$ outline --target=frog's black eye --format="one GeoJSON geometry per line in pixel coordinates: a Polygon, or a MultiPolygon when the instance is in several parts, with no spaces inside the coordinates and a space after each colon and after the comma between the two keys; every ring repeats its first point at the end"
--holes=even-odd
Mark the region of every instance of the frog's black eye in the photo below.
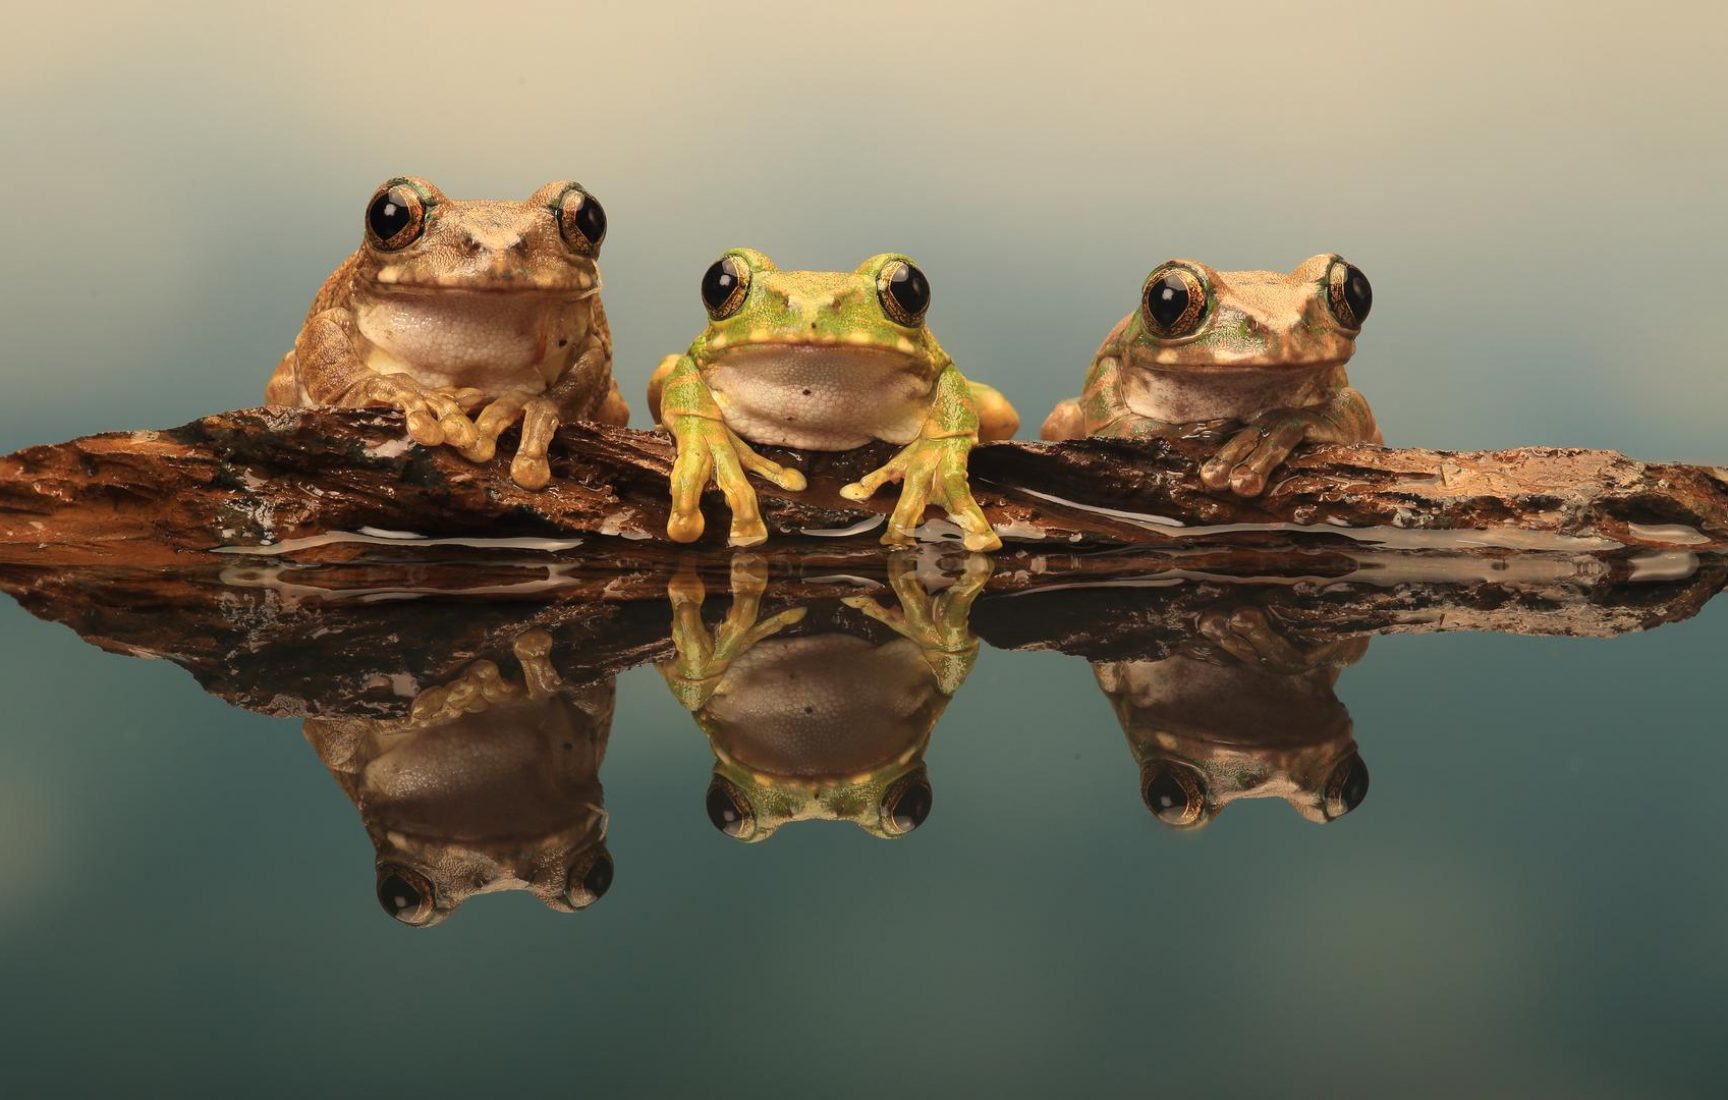
{"type": "Polygon", "coordinates": [[[723,257],[708,268],[701,281],[701,294],[706,309],[712,319],[721,320],[734,314],[742,307],[750,286],[750,268],[739,258],[729,255],[723,257]]]}
{"type": "Polygon", "coordinates": [[[380,904],[386,913],[399,922],[413,926],[425,926],[434,914],[434,891],[429,881],[422,875],[412,869],[395,865],[386,865],[378,868],[377,895],[380,904]]]}
{"type": "Polygon", "coordinates": [[[902,778],[886,791],[882,803],[882,821],[894,835],[903,835],[915,830],[925,822],[933,804],[933,792],[924,772],[920,770],[902,778]]]}
{"type": "Polygon", "coordinates": [[[611,887],[614,877],[614,864],[609,854],[602,849],[596,855],[592,862],[585,867],[579,865],[571,869],[566,892],[567,899],[575,909],[585,908],[602,898],[611,887]]]}
{"type": "Polygon", "coordinates": [[[747,801],[734,785],[717,776],[711,783],[706,798],[706,809],[710,821],[717,830],[735,839],[748,839],[755,829],[754,816],[747,801]]]}
{"type": "Polygon", "coordinates": [[[1369,787],[1369,774],[1365,764],[1357,753],[1353,752],[1334,768],[1327,781],[1325,791],[1325,817],[1330,821],[1349,813],[1360,805],[1366,797],[1369,787]]]}
{"type": "Polygon", "coordinates": [[[1184,828],[1203,823],[1205,808],[1205,786],[1201,775],[1191,766],[1165,761],[1148,761],[1142,768],[1142,797],[1146,806],[1160,822],[1173,827],[1184,828]]]}
{"type": "Polygon", "coordinates": [[[565,188],[555,206],[560,232],[567,244],[576,251],[588,256],[596,256],[607,231],[607,218],[602,204],[578,185],[573,184],[565,188]]]}
{"type": "Polygon", "coordinates": [[[1148,326],[1155,335],[1164,339],[1175,339],[1191,335],[1198,330],[1205,318],[1208,307],[1208,296],[1205,284],[1197,272],[1184,265],[1168,264],[1152,272],[1143,286],[1142,311],[1148,326]]]}
{"type": "Polygon", "coordinates": [[[896,260],[885,265],[879,273],[877,283],[879,299],[886,314],[896,323],[906,327],[920,326],[930,305],[931,294],[929,284],[923,272],[911,263],[896,260]]]}
{"type": "Polygon", "coordinates": [[[1348,329],[1360,329],[1366,320],[1372,305],[1372,288],[1365,274],[1358,268],[1341,259],[1335,259],[1327,271],[1328,304],[1339,324],[1348,329]]]}
{"type": "Polygon", "coordinates": [[[385,185],[374,197],[366,211],[366,227],[370,242],[379,249],[389,251],[401,249],[420,237],[425,227],[425,203],[414,187],[398,182],[385,185]]]}

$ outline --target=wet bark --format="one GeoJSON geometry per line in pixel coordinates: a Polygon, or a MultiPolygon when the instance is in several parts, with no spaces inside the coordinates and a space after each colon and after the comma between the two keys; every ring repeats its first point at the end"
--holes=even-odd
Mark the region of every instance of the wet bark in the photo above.
{"type": "MultiPolygon", "coordinates": [[[[304,560],[352,556],[353,544],[306,545],[301,541],[369,528],[441,538],[629,539],[673,554],[684,549],[665,540],[670,443],[658,433],[584,425],[567,426],[553,449],[554,486],[537,494],[513,485],[504,459],[474,466],[447,449],[409,445],[397,414],[376,410],[284,409],[227,412],[166,431],[105,434],[26,450],[0,460],[0,563],[146,565],[204,557],[221,546],[266,548],[304,560]]],[[[1195,476],[1219,434],[1198,431],[1190,438],[1146,442],[1001,443],[981,446],[971,460],[975,494],[1009,546],[1036,550],[1179,546],[1220,539],[1266,547],[1367,542],[1402,548],[1488,546],[1517,549],[1604,550],[1623,546],[1705,553],[1728,550],[1728,472],[1718,468],[1639,462],[1612,452],[1531,447],[1489,453],[1320,445],[1299,450],[1263,497],[1251,500],[1206,491],[1195,476]]],[[[891,486],[863,505],[840,498],[837,489],[882,461],[893,449],[879,446],[834,455],[773,454],[807,471],[811,488],[797,495],[757,482],[773,550],[824,552],[874,545],[896,496],[891,486]]],[[[721,498],[711,491],[704,503],[709,527],[700,547],[723,547],[727,521],[721,498]]],[[[937,542],[955,535],[934,511],[924,533],[937,542]]]]}

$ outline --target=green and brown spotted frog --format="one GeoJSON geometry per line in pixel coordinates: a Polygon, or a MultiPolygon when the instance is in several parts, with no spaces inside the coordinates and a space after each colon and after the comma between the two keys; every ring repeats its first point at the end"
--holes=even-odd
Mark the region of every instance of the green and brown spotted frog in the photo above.
{"type": "Polygon", "coordinates": [[[649,411],[677,442],[668,535],[678,542],[695,541],[705,528],[699,497],[711,480],[722,491],[731,512],[730,542],[743,547],[768,538],[749,473],[794,492],[806,488],[803,474],[759,455],[751,444],[817,451],[847,451],[878,440],[905,446],[891,461],[841,490],[849,499],[864,500],[889,481],[902,483],[901,493],[882,541],[891,545],[911,544],[929,503],[939,504],[961,529],[967,550],[995,550],[1001,543],[974,499],[968,484],[968,455],[978,441],[1008,438],[1018,427],[1017,413],[996,390],[964,378],[924,323],[931,298],[926,275],[905,255],[886,253],[868,259],[850,273],[783,271],[759,251],[734,248],[705,273],[700,290],[710,321],[685,354],[666,357],[650,380],[649,411]]]}
{"type": "Polygon", "coordinates": [[[923,760],[933,728],[976,660],[979,644],[967,625],[971,607],[991,574],[989,557],[969,553],[957,578],[934,594],[926,588],[911,552],[890,557],[888,579],[897,606],[885,607],[868,595],[816,602],[760,618],[767,573],[755,558],[733,560],[732,599],[724,620],[711,630],[700,617],[705,589],[694,573],[681,574],[670,586],[677,656],[659,667],[669,686],[707,736],[716,761],[705,802],[709,820],[724,835],[749,843],[763,840],[789,821],[843,819],[880,838],[901,838],[924,824],[933,804],[932,790],[923,760]]]}
{"type": "Polygon", "coordinates": [[[1235,421],[1243,424],[1200,470],[1208,489],[1255,497],[1265,491],[1271,475],[1301,442],[1383,442],[1367,400],[1348,384],[1345,368],[1372,303],[1371,285],[1360,270],[1333,253],[1314,256],[1288,274],[1265,271],[1219,271],[1192,260],[1172,260],[1154,269],[1143,284],[1140,305],[1110,332],[1095,356],[1081,397],[1059,403],[1041,427],[1044,440],[1092,437],[1146,438],[1205,421],[1235,421]]]}
{"type": "Polygon", "coordinates": [[[406,717],[394,719],[307,719],[304,734],[358,811],[375,848],[376,898],[389,916],[412,927],[437,925],[474,894],[527,889],[552,909],[567,912],[586,908],[605,894],[613,881],[613,863],[605,843],[607,818],[599,776],[613,715],[614,685],[610,678],[581,686],[564,683],[551,662],[552,637],[542,629],[522,633],[511,647],[522,678],[509,679],[492,660],[476,661],[450,680],[418,693],[406,717]]]}
{"type": "Polygon", "coordinates": [[[629,416],[611,376],[611,340],[601,300],[597,257],[608,226],[600,201],[574,181],[547,184],[524,202],[457,201],[419,177],[398,177],[381,184],[366,207],[363,242],[319,290],[292,351],[280,362],[266,389],[266,402],[276,405],[388,406],[404,412],[411,439],[425,446],[447,444],[475,463],[492,459],[500,433],[520,422],[522,435],[510,471],[517,484],[536,490],[550,483],[547,448],[559,424],[583,418],[622,426],[629,416]]]}

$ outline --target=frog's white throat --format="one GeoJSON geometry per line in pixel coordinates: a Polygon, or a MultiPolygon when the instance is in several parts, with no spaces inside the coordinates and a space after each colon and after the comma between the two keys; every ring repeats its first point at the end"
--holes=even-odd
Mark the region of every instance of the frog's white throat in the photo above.
{"type": "Polygon", "coordinates": [[[1347,384],[1342,363],[1327,361],[1314,364],[1291,364],[1263,367],[1229,367],[1221,369],[1165,368],[1133,366],[1123,372],[1126,403],[1135,415],[1171,424],[1218,419],[1246,419],[1272,408],[1306,408],[1324,404],[1347,384]]]}
{"type": "Polygon", "coordinates": [[[753,443],[829,451],[853,449],[877,439],[904,444],[917,436],[925,420],[936,370],[917,356],[868,345],[836,344],[755,344],[730,348],[704,371],[704,376],[731,429],[753,443]]]}

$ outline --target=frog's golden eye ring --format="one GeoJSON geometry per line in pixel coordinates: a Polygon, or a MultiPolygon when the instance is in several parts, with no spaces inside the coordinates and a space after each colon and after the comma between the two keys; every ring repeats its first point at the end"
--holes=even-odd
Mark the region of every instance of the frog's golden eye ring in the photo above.
{"type": "Polygon", "coordinates": [[[1148,326],[1155,335],[1164,339],[1176,339],[1188,336],[1198,331],[1208,312],[1209,297],[1205,283],[1199,273],[1184,265],[1166,264],[1153,272],[1144,283],[1142,295],[1142,312],[1148,326]]]}
{"type": "Polygon", "coordinates": [[[367,209],[365,218],[368,238],[373,247],[387,251],[399,250],[417,240],[424,231],[426,220],[426,203],[416,189],[404,181],[392,181],[382,187],[372,199],[367,209]]]}
{"type": "Polygon", "coordinates": [[[1369,774],[1365,764],[1356,752],[1352,753],[1336,765],[1328,778],[1325,788],[1324,815],[1329,822],[1354,810],[1365,800],[1369,787],[1369,774]]]}
{"type": "Polygon", "coordinates": [[[905,261],[896,260],[884,265],[877,278],[878,297],[884,311],[891,320],[903,326],[914,328],[922,324],[930,304],[931,294],[929,283],[923,272],[914,265],[905,261]]]}
{"type": "Polygon", "coordinates": [[[608,852],[601,848],[587,865],[578,864],[571,868],[567,881],[566,898],[573,908],[580,909],[586,908],[606,895],[614,880],[614,864],[608,852]]]}
{"type": "Polygon", "coordinates": [[[1141,787],[1143,802],[1158,820],[1166,825],[1178,828],[1189,828],[1205,823],[1206,800],[1204,778],[1191,766],[1173,762],[1152,760],[1142,766],[1141,787]]]}
{"type": "Polygon", "coordinates": [[[387,864],[377,869],[377,897],[381,906],[388,915],[401,923],[417,927],[425,927],[431,922],[435,912],[435,894],[431,883],[417,871],[399,865],[387,864]]]}
{"type": "Polygon", "coordinates": [[[915,830],[925,822],[933,805],[933,792],[924,770],[920,769],[900,778],[885,791],[881,805],[883,826],[894,836],[902,836],[915,830]]]}
{"type": "Polygon", "coordinates": [[[1358,268],[1340,258],[1335,258],[1328,269],[1326,278],[1328,303],[1333,315],[1344,328],[1355,330],[1361,328],[1372,306],[1372,288],[1365,274],[1358,268]]]}
{"type": "Polygon", "coordinates": [[[706,797],[706,809],[710,821],[717,830],[734,839],[749,840],[755,832],[755,818],[748,802],[731,782],[716,776],[712,781],[706,797]]]}
{"type": "Polygon", "coordinates": [[[749,266],[738,257],[726,255],[708,268],[701,281],[701,294],[706,310],[712,319],[721,320],[733,315],[741,309],[748,294],[751,278],[749,266]]]}
{"type": "Polygon", "coordinates": [[[562,237],[569,246],[577,252],[590,257],[597,256],[607,231],[607,217],[601,202],[577,183],[567,186],[553,205],[562,237]]]}

